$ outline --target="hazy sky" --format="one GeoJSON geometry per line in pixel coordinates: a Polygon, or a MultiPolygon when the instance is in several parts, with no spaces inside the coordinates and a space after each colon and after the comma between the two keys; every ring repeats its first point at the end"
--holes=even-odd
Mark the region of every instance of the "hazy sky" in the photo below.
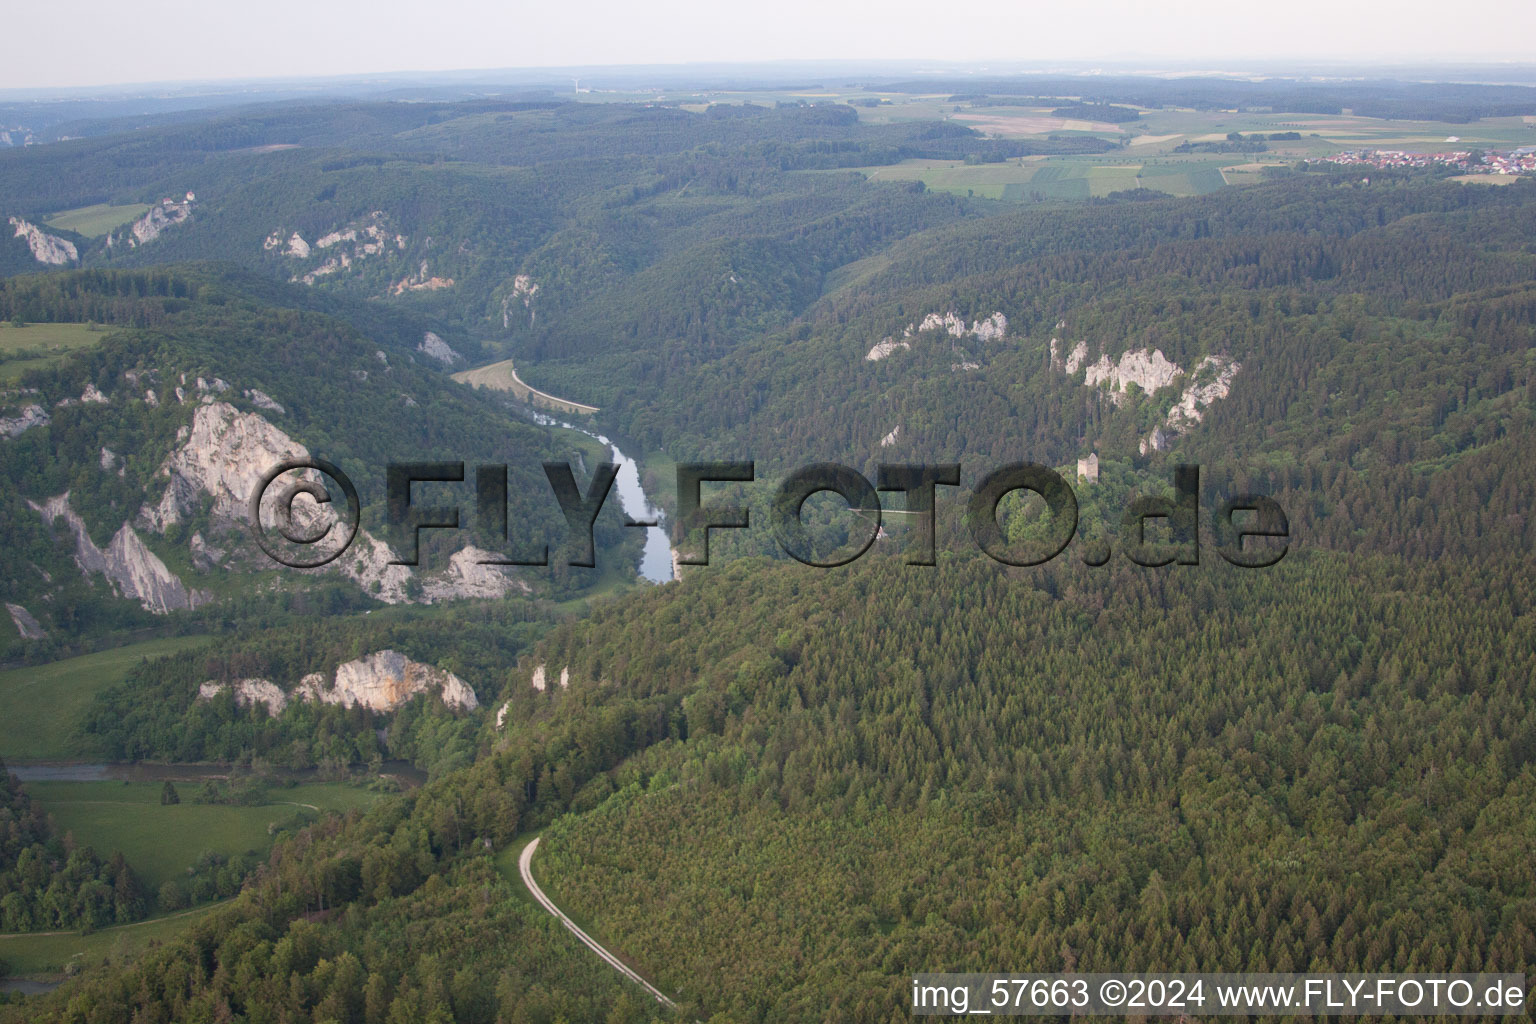
{"type": "Polygon", "coordinates": [[[594,0],[532,4],[486,0],[266,0],[258,3],[176,0],[5,0],[6,58],[0,65],[0,88],[33,88],[240,77],[289,77],[388,71],[783,59],[916,58],[938,61],[1040,61],[1133,58],[1201,61],[1225,69],[1249,60],[1320,59],[1379,63],[1400,60],[1534,59],[1536,4],[1529,0],[1365,0],[1282,0],[1263,4],[1230,0],[812,0],[594,0]]]}

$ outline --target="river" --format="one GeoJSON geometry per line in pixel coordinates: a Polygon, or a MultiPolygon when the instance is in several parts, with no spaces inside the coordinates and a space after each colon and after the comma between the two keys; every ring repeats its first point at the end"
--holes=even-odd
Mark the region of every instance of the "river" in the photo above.
{"type": "Polygon", "coordinates": [[[647,528],[644,546],[639,566],[639,574],[645,579],[658,584],[672,581],[675,577],[673,553],[665,527],[665,515],[648,500],[641,484],[637,463],[626,455],[607,437],[540,413],[533,413],[534,421],[542,425],[571,430],[595,439],[610,449],[614,461],[619,467],[616,483],[623,511],[633,520],[642,521],[654,520],[658,525],[647,528]]]}

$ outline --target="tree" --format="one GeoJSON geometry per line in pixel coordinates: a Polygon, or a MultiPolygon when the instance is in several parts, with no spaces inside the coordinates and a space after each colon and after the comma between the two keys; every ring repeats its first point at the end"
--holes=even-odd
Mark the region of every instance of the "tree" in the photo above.
{"type": "Polygon", "coordinates": [[[180,803],[179,795],[172,781],[166,780],[162,789],[160,801],[163,806],[175,805],[180,803]]]}

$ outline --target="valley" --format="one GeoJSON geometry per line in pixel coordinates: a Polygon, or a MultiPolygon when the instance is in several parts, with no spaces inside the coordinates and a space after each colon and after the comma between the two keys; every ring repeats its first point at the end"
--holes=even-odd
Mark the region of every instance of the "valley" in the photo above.
{"type": "MultiPolygon", "coordinates": [[[[1258,76],[1002,75],[979,71],[759,83],[688,70],[562,91],[445,82],[388,96],[315,94],[152,116],[132,109],[0,152],[0,215],[30,225],[0,238],[0,585],[0,974],[33,988],[0,1002],[0,1021],[576,1024],[904,1020],[910,975],[933,971],[1521,972],[1536,958],[1536,586],[1536,472],[1536,180],[1411,159],[1357,166],[1362,149],[1514,151],[1533,142],[1536,90],[1524,85],[1258,76]],[[796,562],[773,530],[775,490],[791,472],[825,462],[865,478],[894,513],[859,560],[827,569],[796,562]],[[351,512],[337,478],[284,476],[296,523],[257,491],[272,465],[322,459],[356,487],[356,540],[317,569],[282,565],[252,535],[332,525],[351,512]],[[1072,485],[1075,520],[1059,558],[1024,565],[1054,524],[1039,497],[1009,491],[983,552],[971,500],[995,469],[1038,465],[1072,485]],[[748,463],[754,477],[707,482],[710,564],[678,569],[677,465],[748,463]],[[1220,555],[1225,507],[1258,509],[1257,494],[1285,512],[1285,558],[1245,566],[1220,555]],[[592,567],[543,467],[569,465],[580,502],[600,461],[619,472],[592,524],[592,567]],[[891,466],[950,466],[934,489],[931,558],[913,558],[922,500],[893,494],[891,466]],[[1125,515],[1173,497],[1184,466],[1200,468],[1193,520],[1125,515]],[[1190,528],[1201,557],[1160,567],[1132,555],[1190,528]],[[407,508],[388,492],[389,466],[416,465],[407,508]]],[[[799,514],[815,552],[859,547],[870,520],[821,492],[799,514]]]]}

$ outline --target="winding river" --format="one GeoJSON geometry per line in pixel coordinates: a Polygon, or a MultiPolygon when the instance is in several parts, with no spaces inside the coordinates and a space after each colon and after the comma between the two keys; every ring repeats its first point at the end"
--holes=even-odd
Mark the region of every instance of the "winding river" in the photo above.
{"type": "Polygon", "coordinates": [[[639,574],[645,579],[658,584],[672,581],[675,577],[673,553],[665,527],[665,514],[650,503],[641,485],[637,462],[625,455],[608,437],[540,413],[534,413],[533,418],[538,424],[574,431],[595,439],[610,449],[614,461],[619,467],[616,483],[623,511],[633,520],[653,520],[659,525],[647,527],[644,547],[639,566],[639,574]]]}

